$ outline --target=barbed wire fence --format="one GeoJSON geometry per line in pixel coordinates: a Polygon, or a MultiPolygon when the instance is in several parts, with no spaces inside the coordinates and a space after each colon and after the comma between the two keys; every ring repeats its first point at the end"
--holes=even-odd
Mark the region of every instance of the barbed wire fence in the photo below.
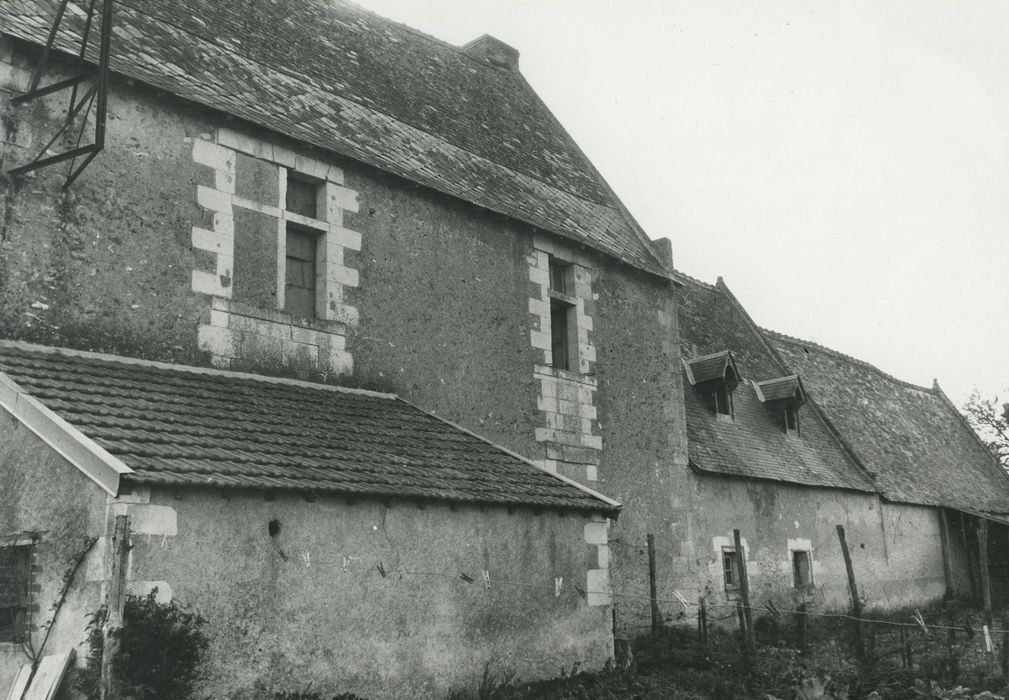
{"type": "MultiPolygon", "coordinates": [[[[745,557],[735,557],[735,571],[740,587],[735,600],[713,600],[710,594],[691,601],[674,589],[672,597],[655,595],[654,586],[647,602],[640,596],[614,595],[614,608],[620,611],[621,623],[614,626],[618,666],[622,644],[651,628],[652,647],[663,643],[661,628],[696,626],[696,635],[686,651],[712,651],[729,648],[740,655],[747,666],[752,665],[757,646],[790,648],[803,657],[819,646],[828,648],[832,654],[844,654],[861,669],[897,668],[917,677],[940,678],[953,685],[966,678],[1000,678],[1003,684],[1009,683],[1009,609],[997,614],[993,611],[988,557],[987,524],[979,518],[977,562],[973,576],[978,579],[980,606],[953,599],[950,588],[941,604],[865,613],[842,525],[837,526],[838,540],[844,557],[850,601],[848,611],[823,611],[799,598],[789,608],[766,599],[761,605],[750,601],[745,557]],[[635,623],[651,618],[651,625],[635,623]]],[[[999,575],[1006,567],[1003,561],[991,568],[999,575]]],[[[675,642],[682,648],[689,637],[678,635],[675,642]]],[[[655,581],[654,563],[650,563],[648,576],[655,581]]],[[[734,531],[738,552],[740,532],[734,531]]]]}

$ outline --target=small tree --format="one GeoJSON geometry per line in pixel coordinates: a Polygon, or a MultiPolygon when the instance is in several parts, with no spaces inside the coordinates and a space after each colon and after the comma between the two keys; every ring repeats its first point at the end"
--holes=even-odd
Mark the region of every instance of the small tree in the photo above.
{"type": "Polygon", "coordinates": [[[976,388],[968,398],[963,410],[968,421],[974,429],[986,443],[993,454],[1005,470],[1009,473],[1009,403],[1000,404],[997,396],[990,398],[983,398],[976,388]]]}
{"type": "MultiPolygon", "coordinates": [[[[125,601],[118,662],[115,666],[120,686],[128,696],[136,699],[181,700],[191,697],[194,686],[199,677],[200,659],[208,644],[203,629],[206,621],[203,617],[172,602],[162,604],[156,600],[156,590],[145,596],[128,595],[125,601]]],[[[92,615],[88,625],[88,642],[90,653],[87,667],[78,674],[76,683],[79,690],[92,700],[100,697],[100,681],[103,651],[102,627],[107,616],[107,609],[103,606],[92,615]]]]}

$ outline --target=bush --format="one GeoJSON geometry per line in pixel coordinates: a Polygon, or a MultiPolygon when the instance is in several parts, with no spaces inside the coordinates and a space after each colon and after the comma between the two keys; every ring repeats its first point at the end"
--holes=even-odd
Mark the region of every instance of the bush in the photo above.
{"type": "MultiPolygon", "coordinates": [[[[137,699],[180,700],[191,697],[194,685],[199,678],[200,660],[208,642],[203,631],[206,621],[203,617],[172,602],[166,604],[156,601],[156,590],[145,596],[128,595],[125,602],[116,669],[117,679],[124,694],[137,699]]],[[[103,606],[92,615],[88,625],[89,660],[86,668],[78,673],[76,684],[78,689],[92,700],[100,697],[100,680],[103,651],[102,627],[107,619],[108,609],[103,606]]]]}

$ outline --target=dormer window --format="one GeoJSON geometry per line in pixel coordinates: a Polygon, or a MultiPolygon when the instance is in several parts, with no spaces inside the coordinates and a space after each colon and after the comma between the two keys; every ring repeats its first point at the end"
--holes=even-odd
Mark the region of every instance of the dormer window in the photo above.
{"type": "Polygon", "coordinates": [[[732,393],[740,382],[740,378],[730,351],[724,351],[717,353],[683,361],[689,383],[697,390],[701,397],[716,415],[731,418],[734,414],[732,393]]]}
{"type": "Polygon", "coordinates": [[[758,398],[763,404],[773,419],[785,433],[799,435],[799,408],[806,402],[805,393],[800,378],[796,375],[787,376],[762,382],[754,382],[754,388],[758,398]]]}

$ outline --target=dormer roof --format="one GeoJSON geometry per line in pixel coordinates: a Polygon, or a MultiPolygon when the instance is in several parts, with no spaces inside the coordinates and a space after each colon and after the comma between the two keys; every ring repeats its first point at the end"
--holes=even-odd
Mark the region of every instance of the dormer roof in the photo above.
{"type": "Polygon", "coordinates": [[[767,404],[777,402],[788,402],[794,405],[802,405],[807,400],[801,380],[798,375],[790,375],[774,379],[752,383],[758,398],[762,403],[767,404]]]}
{"type": "Polygon", "coordinates": [[[740,376],[730,350],[724,350],[719,352],[706,355],[689,360],[684,359],[683,364],[689,381],[692,386],[716,380],[721,380],[734,385],[738,384],[740,376]]]}

